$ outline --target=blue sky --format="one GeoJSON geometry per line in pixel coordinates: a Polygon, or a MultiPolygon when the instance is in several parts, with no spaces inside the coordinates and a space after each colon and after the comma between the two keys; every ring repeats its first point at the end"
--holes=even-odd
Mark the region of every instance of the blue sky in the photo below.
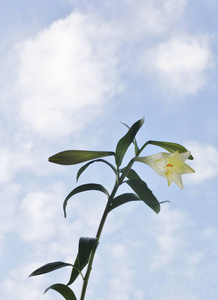
{"type": "MultiPolygon", "coordinates": [[[[113,211],[108,218],[97,253],[87,293],[87,300],[145,300],[216,300],[218,292],[217,277],[218,262],[217,179],[218,175],[217,64],[218,42],[217,22],[218,5],[215,0],[190,1],[186,0],[146,1],[139,0],[103,1],[14,1],[3,2],[0,14],[0,84],[1,88],[0,103],[1,114],[0,125],[0,163],[1,167],[0,180],[1,189],[0,214],[0,298],[5,300],[14,299],[20,300],[61,299],[59,295],[51,291],[43,295],[44,288],[56,282],[67,282],[70,270],[66,269],[35,278],[27,278],[32,271],[45,263],[59,260],[72,263],[76,256],[78,239],[82,236],[94,236],[105,204],[102,194],[92,192],[76,196],[69,203],[67,220],[63,218],[62,203],[65,197],[76,185],[75,177],[79,166],[65,167],[48,163],[48,157],[60,151],[68,149],[114,150],[117,142],[127,130],[120,122],[131,124],[144,116],[145,122],[137,137],[139,145],[150,139],[176,142],[185,145],[192,153],[196,160],[189,162],[196,174],[184,175],[184,190],[173,184],[168,188],[166,180],[144,165],[136,164],[136,169],[160,201],[171,200],[170,204],[163,204],[160,214],[156,214],[142,203],[128,203],[113,211]]],[[[93,165],[80,177],[80,183],[99,182],[111,189],[113,185],[112,173],[105,166],[93,165]]],[[[149,155],[163,150],[150,145],[142,154],[149,155]]],[[[78,297],[81,285],[79,279],[73,287],[78,297]]],[[[131,158],[134,149],[127,152],[127,158],[131,158]]]]}

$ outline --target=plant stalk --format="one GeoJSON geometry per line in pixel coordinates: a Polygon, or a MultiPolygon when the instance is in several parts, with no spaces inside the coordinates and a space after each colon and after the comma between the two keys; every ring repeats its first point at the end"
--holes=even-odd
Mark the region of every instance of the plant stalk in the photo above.
{"type": "MultiPolygon", "coordinates": [[[[130,160],[130,161],[122,173],[120,177],[119,176],[119,167],[117,170],[117,176],[115,184],[110,196],[109,195],[108,200],[103,214],[100,223],[96,234],[97,244],[98,245],[105,222],[108,214],[108,209],[111,202],[115,196],[116,193],[119,187],[130,170],[132,166],[134,163],[134,158],[130,160]]],[[[88,264],[86,273],[83,280],[83,284],[81,293],[80,300],[84,300],[89,279],[92,268],[93,261],[95,256],[95,254],[97,247],[95,247],[92,251],[90,255],[90,258],[88,264]]],[[[148,142],[143,145],[141,149],[139,149],[136,155],[136,158],[140,154],[145,147],[150,143],[148,142]]]]}
{"type": "MultiPolygon", "coordinates": [[[[114,197],[120,184],[116,180],[116,182],[113,189],[111,194],[108,199],[105,209],[100,222],[96,235],[97,243],[98,246],[100,238],[106,219],[108,214],[108,208],[111,201],[114,197]]],[[[85,299],[85,295],[88,283],[88,282],[92,268],[92,265],[97,247],[96,248],[92,250],[88,264],[86,273],[84,277],[82,289],[81,293],[80,300],[84,300],[85,299]]]]}

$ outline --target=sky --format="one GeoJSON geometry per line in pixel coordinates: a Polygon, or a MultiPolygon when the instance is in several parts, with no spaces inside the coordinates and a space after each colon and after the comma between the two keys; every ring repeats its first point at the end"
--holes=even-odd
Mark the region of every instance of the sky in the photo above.
{"type": "MultiPolygon", "coordinates": [[[[194,155],[194,160],[187,162],[196,172],[183,176],[184,190],[180,189],[174,182],[169,188],[166,179],[158,175],[146,165],[135,163],[135,168],[159,201],[171,201],[161,205],[161,212],[157,215],[142,202],[130,202],[109,213],[96,255],[87,292],[87,300],[194,300],[217,299],[218,289],[217,275],[218,265],[218,222],[217,218],[218,136],[217,102],[218,54],[218,4],[216,0],[147,0],[94,1],[79,0],[10,0],[1,2],[0,21],[0,114],[0,168],[0,299],[5,300],[54,300],[64,299],[54,291],[43,292],[50,285],[58,282],[67,283],[71,268],[65,268],[49,274],[28,278],[30,273],[44,264],[55,261],[74,262],[80,237],[94,237],[106,202],[105,196],[98,192],[82,193],[69,200],[66,219],[63,214],[62,205],[68,193],[79,184],[94,182],[103,184],[110,192],[115,181],[112,172],[106,165],[92,164],[76,183],[76,174],[81,165],[63,166],[49,163],[48,158],[58,152],[71,149],[114,151],[118,141],[127,131],[121,122],[129,125],[144,117],[145,123],[137,135],[137,143],[142,146],[147,140],[171,141],[184,145],[194,155]]],[[[141,153],[145,156],[164,151],[157,146],[149,146],[141,153]]],[[[82,282],[79,278],[72,286],[78,300],[82,282]]],[[[131,146],[124,161],[124,166],[135,153],[131,146]]],[[[129,192],[128,186],[122,186],[120,192],[129,192]]],[[[113,158],[108,158],[109,162],[114,163],[113,158]]]]}

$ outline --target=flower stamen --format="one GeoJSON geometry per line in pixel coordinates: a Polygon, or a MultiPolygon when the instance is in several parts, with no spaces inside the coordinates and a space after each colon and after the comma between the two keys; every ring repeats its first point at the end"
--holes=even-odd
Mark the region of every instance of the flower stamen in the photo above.
{"type": "Polygon", "coordinates": [[[169,163],[168,164],[167,163],[165,167],[166,169],[165,175],[168,176],[169,176],[173,173],[172,172],[169,168],[166,167],[173,167],[173,165],[169,163]]]}
{"type": "Polygon", "coordinates": [[[172,170],[171,172],[168,168],[165,173],[166,176],[168,176],[172,174],[172,170]]]}
{"type": "Polygon", "coordinates": [[[169,167],[173,167],[173,165],[172,164],[168,164],[165,166],[169,167]]]}

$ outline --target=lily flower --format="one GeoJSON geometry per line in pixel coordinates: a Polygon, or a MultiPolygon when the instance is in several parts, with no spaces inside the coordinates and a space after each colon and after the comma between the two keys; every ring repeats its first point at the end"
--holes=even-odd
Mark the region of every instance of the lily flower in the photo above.
{"type": "Polygon", "coordinates": [[[191,152],[189,151],[181,153],[177,151],[173,153],[167,153],[163,152],[155,154],[150,156],[144,157],[136,157],[135,160],[141,162],[142,162],[150,166],[157,173],[161,176],[167,178],[168,186],[170,186],[173,180],[182,190],[183,188],[182,178],[181,175],[184,174],[189,173],[193,173],[195,172],[190,166],[183,162],[190,156],[191,152]]]}

